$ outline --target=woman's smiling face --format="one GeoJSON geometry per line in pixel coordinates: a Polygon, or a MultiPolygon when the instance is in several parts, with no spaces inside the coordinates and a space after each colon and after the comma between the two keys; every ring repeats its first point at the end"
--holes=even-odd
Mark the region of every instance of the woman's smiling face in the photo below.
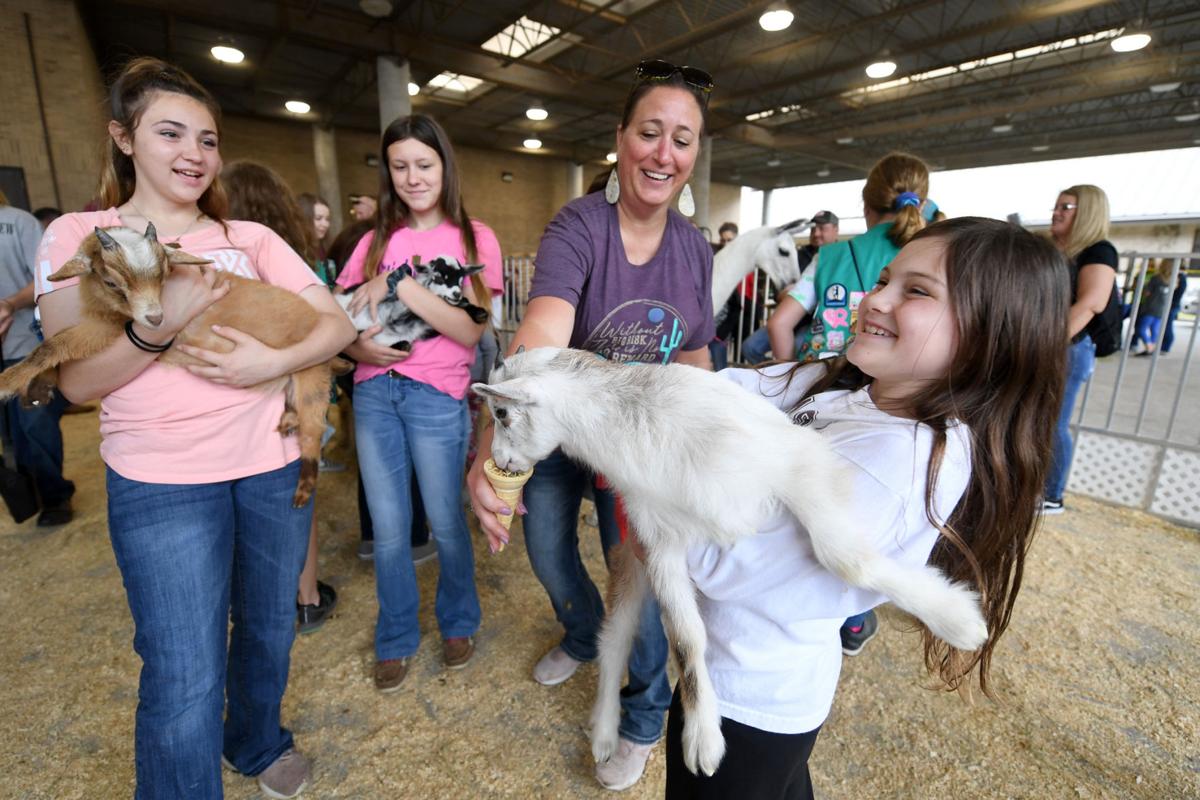
{"type": "Polygon", "coordinates": [[[641,97],[634,108],[628,125],[618,130],[617,145],[618,160],[617,165],[623,201],[640,210],[652,211],[668,204],[689,179],[699,152],[703,119],[700,107],[694,96],[687,90],[673,87],[659,87],[651,90],[641,97]]]}

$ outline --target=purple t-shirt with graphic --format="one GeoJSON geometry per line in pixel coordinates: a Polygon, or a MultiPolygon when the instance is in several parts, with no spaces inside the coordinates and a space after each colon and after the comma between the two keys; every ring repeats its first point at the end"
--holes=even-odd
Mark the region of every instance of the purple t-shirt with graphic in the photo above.
{"type": "Polygon", "coordinates": [[[675,360],[680,350],[695,350],[705,347],[715,334],[711,297],[713,255],[711,247],[691,224],[674,210],[669,210],[666,228],[658,251],[646,264],[635,266],[628,262],[621,238],[616,207],[608,204],[600,191],[569,202],[551,221],[542,237],[536,259],[530,297],[549,296],[564,299],[577,309],[569,346],[595,352],[611,360],[666,364],[675,360]]]}

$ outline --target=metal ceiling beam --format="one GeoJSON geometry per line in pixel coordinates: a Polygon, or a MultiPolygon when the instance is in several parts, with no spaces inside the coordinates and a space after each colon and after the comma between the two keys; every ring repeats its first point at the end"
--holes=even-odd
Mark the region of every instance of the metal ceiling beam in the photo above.
{"type": "MultiPolygon", "coordinates": [[[[943,32],[935,36],[909,42],[903,48],[890,50],[892,58],[930,52],[949,43],[977,37],[1044,19],[1085,10],[1091,7],[1110,4],[1113,0],[1062,0],[1058,2],[995,18],[987,22],[953,31],[943,32]]],[[[790,75],[786,78],[756,87],[758,93],[788,88],[862,67],[864,58],[858,55],[816,70],[790,75]]],[[[718,109],[735,101],[738,98],[714,98],[713,107],[718,109]]],[[[1009,48],[1014,50],[1043,42],[1040,38],[1037,42],[1028,42],[1009,48]]],[[[1065,38],[1071,34],[1063,34],[1057,38],[1065,38]]],[[[1094,32],[1090,30],[1081,33],[1094,32]]]]}

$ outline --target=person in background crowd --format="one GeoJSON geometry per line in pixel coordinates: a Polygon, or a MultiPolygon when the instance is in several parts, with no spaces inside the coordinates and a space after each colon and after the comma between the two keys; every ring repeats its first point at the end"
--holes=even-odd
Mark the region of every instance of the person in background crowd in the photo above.
{"type": "MultiPolygon", "coordinates": [[[[49,404],[26,408],[18,396],[4,401],[0,433],[6,454],[17,470],[30,477],[37,492],[40,510],[37,520],[38,527],[54,527],[69,523],[73,517],[71,499],[75,491],[75,484],[63,477],[63,442],[60,424],[62,416],[70,403],[57,390],[49,404]]],[[[7,198],[0,190],[0,369],[7,369],[25,358],[39,343],[34,317],[34,275],[36,253],[43,229],[35,215],[9,205],[7,198]]]]}
{"type": "Polygon", "coordinates": [[[1173,346],[1175,337],[1174,326],[1181,309],[1182,303],[1187,287],[1187,263],[1181,263],[1178,272],[1178,276],[1175,288],[1173,292],[1162,343],[1161,354],[1166,354],[1170,352],[1173,346]]]}
{"type": "MultiPolygon", "coordinates": [[[[821,246],[825,244],[837,241],[839,232],[839,218],[833,212],[825,210],[816,213],[812,219],[812,226],[809,231],[809,243],[797,250],[797,259],[802,279],[821,246]]],[[[762,326],[742,343],[742,360],[749,364],[757,364],[766,360],[770,351],[770,336],[768,326],[762,326]]],[[[795,349],[799,351],[808,332],[808,324],[803,320],[794,327],[795,349]]],[[[786,288],[784,294],[792,290],[795,286],[786,288]]]]}
{"type": "Polygon", "coordinates": [[[726,245],[737,237],[739,233],[739,229],[737,224],[730,221],[726,221],[719,227],[718,232],[721,247],[726,245]]]}
{"type": "Polygon", "coordinates": [[[184,71],[159,59],[137,58],[126,65],[110,88],[108,137],[98,212],[67,214],[52,222],[42,240],[36,279],[43,324],[48,337],[80,322],[82,298],[78,278],[50,283],[47,277],[76,253],[82,241],[98,227],[156,228],[158,241],[214,262],[215,269],[174,265],[162,291],[163,320],[154,328],[128,322],[124,335],[98,354],[59,367],[59,387],[68,398],[102,398],[101,453],[107,468],[108,527],[135,626],[134,646],[142,660],[135,728],[136,797],[140,800],[214,800],[222,796],[221,765],[256,778],[269,797],[292,798],[308,787],[312,768],[280,721],[295,631],[296,592],[311,527],[312,505],[292,507],[300,464],[297,438],[279,435],[284,393],[252,388],[307,366],[329,360],[354,339],[353,326],[301,257],[267,226],[226,219],[226,198],[220,183],[220,110],[212,96],[184,71]],[[306,340],[275,350],[242,331],[223,326],[215,331],[235,346],[226,354],[176,344],[205,364],[171,368],[156,361],[180,330],[228,291],[221,269],[260,279],[296,293],[315,308],[317,322],[306,340]]]}
{"type": "Polygon", "coordinates": [[[445,668],[461,669],[472,659],[481,613],[475,582],[473,549],[462,503],[462,486],[468,438],[466,394],[475,348],[486,327],[409,277],[409,266],[447,254],[463,264],[485,264],[484,272],[475,274],[463,293],[475,305],[490,309],[492,295],[503,287],[500,245],[490,227],[469,217],[462,203],[462,183],[452,147],[443,129],[430,117],[418,114],[395,119],[384,132],[380,147],[380,194],[374,229],[361,239],[337,282],[345,291],[357,285],[349,308],[352,314],[394,295],[440,334],[411,344],[410,350],[397,350],[372,341],[380,326],[363,331],[346,352],[357,361],[353,402],[359,465],[374,528],[374,555],[379,612],[375,632],[374,685],[380,693],[399,691],[420,641],[418,590],[411,552],[412,501],[410,491],[414,473],[433,532],[440,568],[435,608],[445,668]]]}
{"type": "Polygon", "coordinates": [[[350,195],[350,214],[353,219],[360,221],[364,221],[373,219],[377,212],[379,204],[377,200],[374,196],[362,194],[350,195]]]}
{"type": "MultiPolygon", "coordinates": [[[[286,182],[275,171],[263,164],[248,160],[238,160],[225,166],[220,176],[229,199],[230,218],[260,223],[274,231],[321,277],[317,269],[316,238],[308,220],[286,182]]],[[[307,555],[298,585],[296,605],[298,632],[305,635],[322,627],[337,605],[338,596],[335,588],[318,579],[318,529],[315,511],[311,522],[307,555]]]]}
{"type": "Polygon", "coordinates": [[[315,238],[314,246],[315,270],[321,279],[332,288],[336,278],[336,266],[329,258],[327,253],[328,237],[331,225],[331,213],[327,202],[318,195],[306,192],[296,196],[297,203],[303,215],[313,227],[315,238]]]}
{"type": "Polygon", "coordinates": [[[33,212],[33,216],[38,220],[43,230],[55,219],[62,215],[62,211],[54,207],[40,207],[33,212]]]}
{"type": "Polygon", "coordinates": [[[1076,185],[1062,191],[1055,202],[1049,233],[1051,239],[1070,264],[1071,304],[1065,324],[1071,343],[1068,353],[1067,379],[1059,418],[1054,433],[1054,457],[1045,483],[1043,514],[1058,514],[1064,511],[1063,497],[1073,456],[1073,443],[1069,426],[1078,393],[1093,371],[1095,363],[1095,344],[1086,330],[1094,317],[1104,311],[1115,286],[1118,263],[1117,249],[1107,239],[1109,228],[1109,202],[1103,190],[1093,185],[1076,185]]]}
{"type": "MultiPolygon", "coordinates": [[[[711,293],[712,247],[685,218],[671,207],[691,175],[698,154],[712,79],[706,72],[657,60],[640,63],[617,130],[617,160],[602,194],[592,193],[566,204],[549,224],[539,245],[529,305],[509,348],[553,346],[582,348],[613,360],[710,366],[708,344],[714,334],[711,293]]],[[[581,664],[596,658],[596,639],[604,614],[604,602],[581,560],[577,527],[584,486],[592,484],[602,545],[606,555],[620,539],[616,496],[599,478],[557,451],[537,465],[524,491],[524,537],[531,566],[548,594],[564,635],[535,665],[532,677],[543,686],[554,686],[569,680],[581,664]]],[[[623,690],[619,748],[610,760],[596,765],[596,780],[614,792],[630,787],[641,778],[653,744],[661,737],[671,691],[666,677],[667,645],[656,602],[648,596],[628,664],[629,682],[623,690]]],[[[473,506],[494,553],[508,541],[509,531],[497,520],[496,513],[511,513],[484,478],[482,466],[491,453],[491,427],[482,433],[478,457],[467,478],[473,506]]]]}

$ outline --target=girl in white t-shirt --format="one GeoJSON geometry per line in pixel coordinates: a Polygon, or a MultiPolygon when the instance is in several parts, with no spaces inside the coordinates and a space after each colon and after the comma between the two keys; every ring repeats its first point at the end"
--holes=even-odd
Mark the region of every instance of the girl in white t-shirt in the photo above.
{"type": "MultiPolygon", "coordinates": [[[[730,370],[721,374],[776,403],[798,423],[818,429],[845,461],[852,518],[882,552],[909,564],[931,564],[980,590],[990,636],[978,653],[959,652],[924,632],[925,662],[951,687],[962,683],[977,666],[984,692],[994,645],[1007,626],[1021,581],[1024,559],[1040,508],[1040,489],[1049,463],[1051,435],[1064,382],[1066,336],[1051,336],[1068,305],[1069,282],[1065,264],[1051,246],[1014,225],[980,218],[960,218],[933,225],[904,247],[863,302],[847,356],[809,365],[777,364],[758,371],[730,370]]],[[[698,547],[689,554],[690,573],[696,584],[709,639],[706,661],[719,699],[727,753],[714,776],[695,776],[684,767],[681,741],[682,713],[677,693],[668,721],[667,798],[811,798],[807,759],[833,701],[842,658],[839,629],[844,619],[885,601],[881,595],[848,586],[817,563],[808,538],[795,518],[783,512],[768,525],[730,548],[698,547]]]]}
{"type": "Polygon", "coordinates": [[[222,793],[221,761],[258,781],[274,797],[296,797],[308,783],[310,768],[279,719],[294,631],[296,587],[307,547],[312,504],[293,509],[292,497],[300,471],[296,437],[281,438],[277,428],[283,408],[283,393],[247,388],[329,359],[354,339],[353,326],[303,260],[278,235],[256,223],[223,220],[227,204],[218,180],[220,111],[210,94],[182,70],[154,58],[130,61],[112,85],[110,139],[101,185],[101,211],[64,215],[48,226],[39,253],[36,291],[47,338],[81,321],[79,280],[47,281],[96,227],[125,226],[141,231],[152,221],[159,240],[211,260],[214,268],[202,275],[196,267],[174,267],[162,293],[163,320],[153,329],[134,321],[123,336],[98,355],[59,367],[59,389],[74,402],[101,397],[101,455],[107,467],[108,527],[135,626],[134,646],[142,660],[135,733],[136,795],[140,798],[219,798],[222,793]],[[155,361],[191,320],[228,291],[214,286],[219,271],[229,271],[295,291],[318,311],[318,321],[305,341],[277,350],[234,328],[216,329],[236,346],[224,355],[190,347],[186,351],[208,363],[183,369],[155,361]]]}
{"type": "Polygon", "coordinates": [[[351,314],[393,293],[438,334],[399,351],[372,341],[380,327],[369,327],[346,352],[357,361],[353,403],[359,466],[374,531],[374,563],[379,610],[375,633],[374,687],[385,694],[399,690],[419,644],[419,596],[411,549],[413,475],[416,479],[438,554],[439,574],[435,605],[444,665],[451,670],[467,666],[482,616],[475,582],[472,544],[461,498],[469,431],[466,396],[470,367],[486,323],[476,323],[466,310],[454,307],[409,277],[409,266],[449,255],[461,263],[485,265],[464,287],[464,296],[477,306],[488,309],[503,285],[500,246],[491,228],[467,216],[461,197],[461,180],[448,136],[432,118],[418,114],[395,119],[383,133],[380,150],[380,196],[375,228],[360,240],[336,282],[344,290],[354,290],[351,314]]]}

